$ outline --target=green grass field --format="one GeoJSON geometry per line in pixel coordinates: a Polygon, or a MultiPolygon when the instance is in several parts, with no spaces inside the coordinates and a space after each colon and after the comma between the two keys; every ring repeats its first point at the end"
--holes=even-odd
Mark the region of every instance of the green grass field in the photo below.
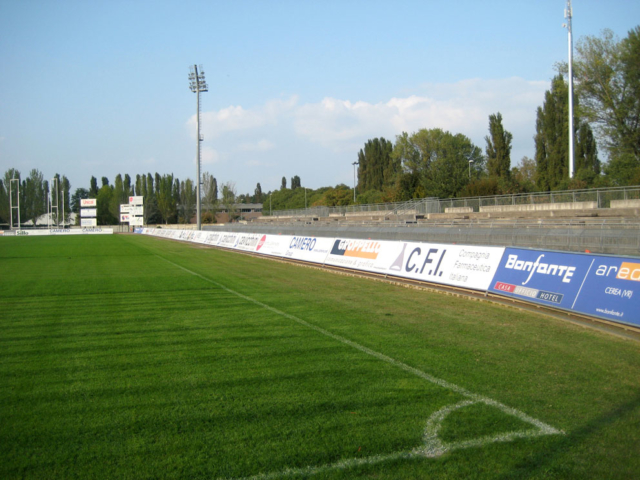
{"type": "Polygon", "coordinates": [[[279,478],[350,479],[499,478],[640,478],[640,344],[543,316],[481,302],[143,236],[101,236],[0,238],[0,478],[184,479],[279,478]]]}

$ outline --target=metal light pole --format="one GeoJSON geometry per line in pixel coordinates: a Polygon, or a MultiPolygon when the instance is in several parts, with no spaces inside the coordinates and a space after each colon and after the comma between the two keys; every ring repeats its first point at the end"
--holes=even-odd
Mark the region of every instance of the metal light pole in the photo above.
{"type": "Polygon", "coordinates": [[[475,161],[473,160],[469,160],[469,178],[471,181],[471,164],[475,161]]]}
{"type": "Polygon", "coordinates": [[[18,231],[22,230],[21,229],[20,218],[20,195],[19,191],[20,187],[20,180],[15,178],[10,179],[9,192],[10,196],[9,201],[10,199],[10,227],[12,231],[14,227],[13,222],[13,209],[17,210],[17,215],[18,231]],[[16,182],[16,194],[17,206],[13,206],[13,182],[16,182]]]}
{"type": "Polygon", "coordinates": [[[574,174],[574,141],[573,112],[573,86],[572,63],[572,15],[571,0],[567,0],[567,6],[564,13],[568,23],[562,25],[568,29],[568,64],[569,106],[569,178],[573,178],[574,174]]]}
{"type": "Polygon", "coordinates": [[[201,177],[200,173],[201,167],[201,160],[200,143],[203,139],[200,134],[200,92],[207,92],[208,88],[203,71],[200,65],[200,72],[197,65],[192,65],[190,75],[189,73],[190,87],[192,92],[196,93],[197,103],[197,115],[196,119],[197,129],[197,230],[201,230],[201,177]]]}
{"type": "Polygon", "coordinates": [[[269,194],[270,206],[270,217],[272,214],[272,208],[271,197],[271,193],[269,194]]]}
{"type": "MultiPolygon", "coordinates": [[[[50,216],[53,218],[53,211],[55,207],[56,213],[56,223],[57,228],[59,225],[59,183],[57,177],[52,177],[50,184],[50,216]],[[55,198],[54,195],[54,182],[55,184],[55,198]],[[54,202],[54,197],[55,199],[55,205],[54,202]]],[[[51,223],[53,224],[53,219],[51,223]]]]}
{"type": "Polygon", "coordinates": [[[356,165],[359,165],[359,162],[355,161],[357,162],[353,162],[352,164],[354,167],[354,205],[356,202],[356,165]]]}

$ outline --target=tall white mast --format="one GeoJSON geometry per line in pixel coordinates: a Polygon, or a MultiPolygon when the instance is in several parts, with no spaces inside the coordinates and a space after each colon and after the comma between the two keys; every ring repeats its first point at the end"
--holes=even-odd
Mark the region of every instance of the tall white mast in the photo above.
{"type": "Polygon", "coordinates": [[[565,17],[568,22],[564,25],[568,31],[568,70],[569,102],[569,178],[574,178],[574,132],[573,121],[574,117],[573,112],[573,85],[572,62],[572,13],[571,0],[567,0],[567,6],[565,10],[565,17]]]}

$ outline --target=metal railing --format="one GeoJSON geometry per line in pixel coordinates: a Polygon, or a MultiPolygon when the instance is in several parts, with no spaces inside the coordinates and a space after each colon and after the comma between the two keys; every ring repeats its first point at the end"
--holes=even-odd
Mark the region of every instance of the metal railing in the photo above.
{"type": "Polygon", "coordinates": [[[327,207],[311,207],[306,209],[274,210],[271,217],[324,217],[374,214],[413,215],[423,215],[433,213],[445,213],[446,208],[468,207],[475,212],[479,211],[479,207],[488,206],[567,203],[586,202],[595,202],[597,208],[609,208],[611,200],[635,200],[640,199],[640,186],[560,191],[515,194],[459,198],[440,199],[432,197],[401,202],[327,207]]]}

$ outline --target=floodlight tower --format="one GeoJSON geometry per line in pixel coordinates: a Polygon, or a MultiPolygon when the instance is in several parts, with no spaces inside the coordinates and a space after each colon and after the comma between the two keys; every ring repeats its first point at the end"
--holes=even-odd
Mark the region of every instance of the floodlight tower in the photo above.
{"type": "Polygon", "coordinates": [[[571,0],[567,0],[567,6],[564,13],[567,23],[562,25],[568,30],[568,70],[569,102],[569,178],[573,178],[574,174],[574,138],[573,115],[573,86],[572,63],[572,13],[571,0]]]}
{"type": "Polygon", "coordinates": [[[15,178],[10,179],[9,191],[10,215],[10,227],[13,231],[13,214],[14,210],[17,210],[17,216],[18,230],[21,231],[20,216],[20,180],[15,178]],[[16,184],[16,195],[17,205],[13,204],[14,191],[13,188],[13,182],[17,183],[16,184]]]}
{"type": "Polygon", "coordinates": [[[359,165],[359,162],[356,161],[352,163],[352,164],[354,168],[354,187],[353,192],[354,190],[354,205],[356,201],[356,165],[359,165]]]}
{"type": "Polygon", "coordinates": [[[55,209],[56,213],[55,220],[56,227],[59,227],[59,183],[57,177],[52,177],[50,185],[50,215],[53,220],[53,210],[55,209]],[[54,182],[55,184],[55,191],[54,188],[54,182]]]}
{"type": "Polygon", "coordinates": [[[200,173],[201,167],[201,161],[200,142],[204,140],[200,133],[200,92],[207,92],[208,90],[203,70],[200,64],[200,72],[197,65],[193,65],[190,69],[189,79],[190,83],[190,88],[192,92],[196,93],[197,103],[197,115],[196,119],[197,129],[197,230],[201,230],[201,177],[200,173]]]}

